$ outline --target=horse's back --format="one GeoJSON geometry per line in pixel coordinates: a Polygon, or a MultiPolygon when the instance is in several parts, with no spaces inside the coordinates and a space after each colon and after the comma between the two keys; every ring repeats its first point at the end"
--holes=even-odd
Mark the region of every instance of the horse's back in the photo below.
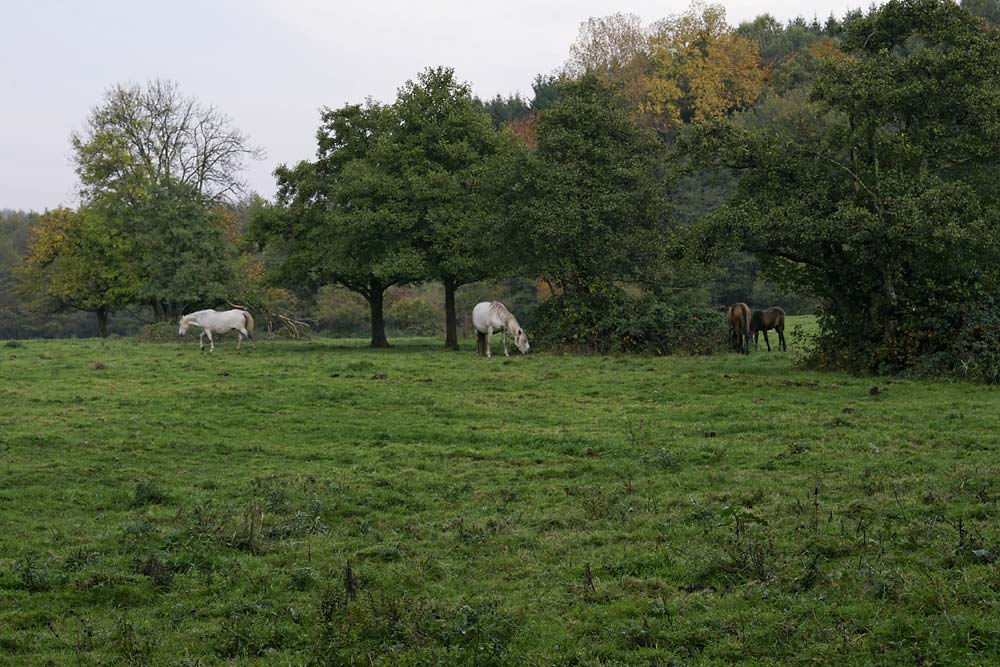
{"type": "Polygon", "coordinates": [[[246,316],[246,312],[241,309],[232,309],[224,311],[219,311],[212,309],[207,309],[190,314],[190,316],[195,323],[204,328],[208,328],[214,333],[224,333],[229,330],[245,328],[247,321],[246,316]]]}
{"type": "Polygon", "coordinates": [[[485,333],[490,327],[492,319],[492,307],[494,302],[483,301],[477,304],[473,309],[472,318],[473,328],[480,333],[485,333]]]}
{"type": "Polygon", "coordinates": [[[727,315],[728,322],[732,328],[741,329],[745,330],[749,329],[751,318],[751,312],[749,306],[745,303],[741,302],[733,305],[729,308],[727,315]]]}

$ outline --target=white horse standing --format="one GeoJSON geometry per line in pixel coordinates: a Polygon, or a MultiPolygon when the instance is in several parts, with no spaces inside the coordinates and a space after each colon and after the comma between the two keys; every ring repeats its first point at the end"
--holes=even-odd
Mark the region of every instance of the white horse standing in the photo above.
{"type": "Polygon", "coordinates": [[[499,301],[481,302],[474,307],[472,317],[473,326],[477,333],[477,354],[482,355],[485,351],[486,357],[491,357],[491,343],[494,332],[498,330],[502,331],[505,356],[509,356],[507,344],[507,332],[510,331],[517,347],[523,355],[529,352],[530,346],[526,335],[513,314],[499,301]]]}
{"type": "Polygon", "coordinates": [[[254,321],[249,312],[239,309],[234,309],[221,312],[211,309],[194,312],[181,317],[179,321],[179,335],[185,335],[189,326],[196,326],[202,329],[199,339],[200,349],[204,349],[204,336],[208,336],[210,343],[210,352],[214,351],[214,342],[212,334],[222,334],[235,329],[238,333],[237,352],[240,348],[243,337],[247,338],[255,350],[255,340],[253,335],[254,321]]]}

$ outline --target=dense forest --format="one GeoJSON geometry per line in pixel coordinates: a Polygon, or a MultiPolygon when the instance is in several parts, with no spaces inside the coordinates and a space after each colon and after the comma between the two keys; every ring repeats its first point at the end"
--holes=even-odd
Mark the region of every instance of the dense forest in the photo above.
{"type": "Polygon", "coordinates": [[[473,303],[490,297],[504,299],[543,343],[590,351],[709,351],[682,341],[719,336],[719,305],[740,301],[821,316],[813,363],[876,372],[909,368],[995,379],[996,266],[1000,51],[997,1],[895,0],[866,12],[782,22],[767,13],[732,27],[721,5],[694,4],[685,12],[646,23],[629,13],[587,19],[558,71],[535,76],[530,95],[502,94],[483,100],[448,67],[428,67],[400,86],[396,100],[324,109],[318,122],[316,158],[276,168],[277,196],[270,202],[246,190],[239,171],[261,151],[222,114],[184,96],[175,83],[117,86],[106,93],[71,142],[82,202],[77,209],[0,213],[0,337],[69,336],[122,333],[164,336],[180,312],[206,307],[245,306],[257,312],[273,334],[370,335],[373,346],[385,346],[393,334],[441,335],[455,348],[473,303]]]}

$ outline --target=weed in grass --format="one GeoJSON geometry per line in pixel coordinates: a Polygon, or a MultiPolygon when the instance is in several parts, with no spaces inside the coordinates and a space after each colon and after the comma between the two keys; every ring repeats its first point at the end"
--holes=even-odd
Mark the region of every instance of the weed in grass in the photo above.
{"type": "Polygon", "coordinates": [[[128,506],[134,508],[139,508],[148,505],[158,505],[168,502],[169,497],[165,490],[161,487],[156,480],[150,479],[144,479],[136,483],[134,489],[133,496],[128,506]]]}
{"type": "Polygon", "coordinates": [[[343,578],[344,590],[347,600],[353,600],[357,597],[358,589],[358,583],[350,560],[348,560],[343,573],[343,578]]]}
{"type": "Polygon", "coordinates": [[[269,527],[266,531],[267,537],[271,539],[284,539],[292,537],[300,537],[328,533],[329,527],[321,520],[322,507],[321,503],[314,499],[307,510],[299,510],[286,520],[269,527]]]}
{"type": "Polygon", "coordinates": [[[449,664],[491,667],[508,664],[511,643],[518,633],[519,625],[515,619],[501,611],[494,600],[462,604],[456,609],[450,609],[424,598],[378,589],[350,601],[339,595],[325,595],[321,604],[321,622],[319,635],[313,646],[312,662],[319,665],[372,664],[449,664]],[[385,662],[386,656],[394,656],[391,661],[385,662]]]}
{"type": "Polygon", "coordinates": [[[307,591],[314,587],[317,579],[316,572],[312,567],[295,567],[290,574],[290,586],[292,590],[299,591],[307,591]]]}
{"type": "Polygon", "coordinates": [[[674,452],[661,449],[656,449],[644,455],[643,460],[653,466],[661,470],[675,472],[681,470],[681,464],[674,452]]]}
{"type": "Polygon", "coordinates": [[[14,563],[14,573],[22,589],[33,593],[47,591],[54,585],[55,574],[50,568],[48,564],[41,563],[37,555],[31,552],[14,563]]]}
{"type": "Polygon", "coordinates": [[[149,667],[153,664],[153,657],[157,647],[157,643],[152,634],[138,629],[127,617],[121,616],[116,621],[111,636],[112,643],[122,664],[128,667],[149,667]]]}
{"type": "Polygon", "coordinates": [[[121,530],[121,541],[125,543],[140,542],[158,533],[157,527],[152,523],[144,519],[128,521],[123,524],[121,530]]]}
{"type": "Polygon", "coordinates": [[[294,617],[276,609],[269,603],[265,602],[242,603],[230,610],[228,616],[222,623],[216,638],[215,652],[218,656],[228,660],[238,659],[243,660],[259,657],[278,652],[291,640],[295,623],[294,617]]]}
{"type": "Polygon", "coordinates": [[[243,506],[239,522],[235,530],[228,539],[228,543],[238,549],[254,554],[259,553],[262,548],[262,541],[261,537],[264,531],[264,509],[258,502],[250,501],[243,506]]]}
{"type": "Polygon", "coordinates": [[[163,590],[167,590],[172,586],[174,574],[174,567],[167,561],[162,560],[156,555],[152,555],[144,559],[142,559],[137,555],[133,557],[133,566],[134,570],[150,579],[156,588],[163,590]]]}

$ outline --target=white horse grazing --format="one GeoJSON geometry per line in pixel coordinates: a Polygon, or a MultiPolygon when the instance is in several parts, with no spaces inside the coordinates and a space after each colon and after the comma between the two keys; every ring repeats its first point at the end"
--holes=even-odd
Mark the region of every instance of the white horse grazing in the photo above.
{"type": "Polygon", "coordinates": [[[505,356],[509,356],[507,344],[507,332],[509,331],[514,339],[516,345],[522,354],[528,353],[530,346],[526,335],[517,320],[503,304],[497,301],[491,302],[481,302],[474,307],[472,317],[473,326],[477,333],[477,354],[482,355],[485,351],[486,357],[491,357],[491,343],[494,332],[498,330],[503,331],[503,343],[505,356]]]}
{"type": "Polygon", "coordinates": [[[210,352],[214,350],[214,342],[212,334],[222,334],[235,329],[238,333],[237,352],[240,348],[244,336],[249,340],[253,348],[255,348],[255,340],[253,335],[254,321],[249,312],[239,309],[234,309],[221,312],[211,309],[194,312],[181,317],[179,321],[179,335],[185,335],[189,326],[195,326],[202,329],[199,339],[200,349],[204,349],[204,336],[208,336],[210,343],[210,352]]]}

